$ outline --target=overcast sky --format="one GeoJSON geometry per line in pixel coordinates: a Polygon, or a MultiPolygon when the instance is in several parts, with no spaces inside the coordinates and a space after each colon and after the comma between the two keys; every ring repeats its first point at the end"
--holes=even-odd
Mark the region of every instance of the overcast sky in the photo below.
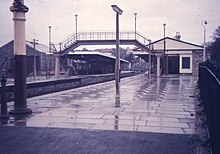
{"type": "MultiPolygon", "coordinates": [[[[166,30],[167,36],[172,37],[174,36],[176,32],[181,32],[181,40],[187,41],[192,43],[201,44],[203,43],[203,28],[201,23],[205,18],[208,22],[207,26],[207,40],[212,41],[211,37],[214,31],[220,24],[220,0],[24,0],[25,4],[29,7],[29,12],[26,13],[26,39],[30,40],[34,38],[38,39],[40,43],[48,44],[48,26],[52,25],[52,42],[59,42],[75,31],[75,14],[78,14],[78,31],[115,31],[115,11],[114,13],[110,5],[114,4],[118,5],[123,11],[123,13],[120,17],[120,30],[134,30],[134,12],[138,12],[137,19],[137,31],[138,31],[154,41],[163,37],[163,23],[167,23],[166,30]]],[[[0,46],[13,39],[13,28],[12,13],[8,10],[14,0],[0,0],[0,46]]]]}

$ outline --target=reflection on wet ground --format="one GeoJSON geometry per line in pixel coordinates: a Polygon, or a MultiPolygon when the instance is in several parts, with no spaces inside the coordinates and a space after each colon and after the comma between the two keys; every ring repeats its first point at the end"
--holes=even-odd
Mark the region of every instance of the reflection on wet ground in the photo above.
{"type": "MultiPolygon", "coordinates": [[[[194,96],[197,77],[191,76],[173,76],[158,78],[154,77],[149,81],[146,75],[139,75],[133,77],[122,79],[120,85],[120,104],[115,105],[115,82],[113,81],[79,88],[36,97],[28,99],[28,106],[32,109],[34,113],[28,117],[16,119],[11,118],[7,125],[8,126],[13,126],[18,125],[36,127],[49,127],[72,128],[88,129],[115,130],[149,132],[154,132],[180,134],[193,134],[195,131],[195,98],[194,96]]],[[[13,102],[9,102],[9,110],[12,106],[13,102]]]]}

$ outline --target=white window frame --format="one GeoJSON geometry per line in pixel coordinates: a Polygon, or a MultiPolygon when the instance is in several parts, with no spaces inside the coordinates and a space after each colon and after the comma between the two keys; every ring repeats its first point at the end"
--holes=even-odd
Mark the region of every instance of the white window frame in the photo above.
{"type": "Polygon", "coordinates": [[[192,73],[192,61],[193,63],[192,58],[192,54],[188,54],[186,55],[180,55],[180,65],[179,63],[180,69],[179,67],[180,73],[192,73]],[[183,69],[182,66],[182,58],[184,57],[189,57],[190,59],[190,68],[188,69],[183,69]]]}

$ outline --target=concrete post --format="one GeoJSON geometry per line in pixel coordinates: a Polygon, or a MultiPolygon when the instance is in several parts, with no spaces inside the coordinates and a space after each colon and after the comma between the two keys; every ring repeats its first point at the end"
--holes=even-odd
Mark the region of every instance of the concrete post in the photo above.
{"type": "Polygon", "coordinates": [[[157,58],[157,77],[160,77],[160,58],[162,55],[162,53],[157,53],[155,54],[157,58]]]}
{"type": "Polygon", "coordinates": [[[26,21],[25,17],[25,13],[28,12],[28,7],[24,5],[24,1],[22,0],[14,0],[14,1],[11,7],[10,6],[10,11],[13,12],[14,28],[14,57],[15,61],[14,65],[15,69],[14,82],[14,109],[9,112],[11,114],[25,114],[32,113],[32,109],[27,108],[26,95],[26,52],[25,33],[25,21],[26,21]]]}
{"type": "Polygon", "coordinates": [[[55,55],[55,77],[59,77],[60,75],[60,56],[59,55],[55,55]]]}
{"type": "Polygon", "coordinates": [[[38,40],[37,39],[33,39],[33,43],[32,41],[34,48],[34,56],[33,69],[33,78],[36,79],[37,70],[36,61],[36,44],[39,44],[37,42],[38,40]]]}

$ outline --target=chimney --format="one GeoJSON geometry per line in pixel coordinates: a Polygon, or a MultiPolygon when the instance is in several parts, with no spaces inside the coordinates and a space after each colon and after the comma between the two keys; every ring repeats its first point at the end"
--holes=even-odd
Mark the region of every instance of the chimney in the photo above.
{"type": "Polygon", "coordinates": [[[180,32],[176,32],[175,38],[176,40],[180,40],[181,37],[180,32]]]}

